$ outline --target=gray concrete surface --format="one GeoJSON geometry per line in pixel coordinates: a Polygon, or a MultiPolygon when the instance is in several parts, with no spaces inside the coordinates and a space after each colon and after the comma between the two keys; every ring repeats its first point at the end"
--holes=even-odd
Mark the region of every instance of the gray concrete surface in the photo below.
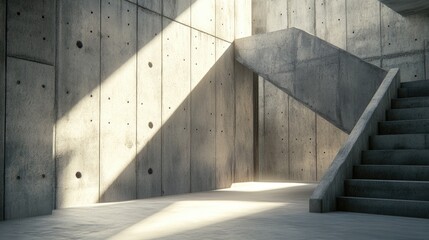
{"type": "MultiPolygon", "coordinates": [[[[7,46],[9,57],[50,66],[54,72],[52,79],[56,79],[55,99],[43,106],[43,111],[54,105],[53,114],[57,116],[56,122],[49,122],[54,141],[47,147],[39,144],[34,159],[27,154],[29,165],[16,164],[23,175],[39,174],[38,164],[50,160],[57,173],[47,174],[46,179],[57,185],[49,194],[59,208],[106,201],[124,200],[189,192],[192,184],[195,191],[229,186],[236,176],[243,181],[253,178],[253,141],[247,141],[253,134],[253,85],[247,82],[252,73],[246,70],[235,72],[232,42],[235,36],[248,36],[251,32],[250,12],[251,6],[249,0],[197,1],[143,1],[131,0],[111,1],[105,0],[73,1],[59,0],[57,8],[52,0],[40,0],[29,3],[24,0],[8,1],[8,12],[4,0],[1,6],[9,28],[7,46]],[[240,95],[239,114],[235,113],[235,76],[240,77],[242,85],[238,84],[240,95]],[[191,126],[196,129],[198,124],[198,136],[194,131],[192,136],[195,143],[191,149],[191,126]],[[39,153],[51,153],[38,160],[39,153]],[[212,178],[207,182],[200,181],[208,175],[212,178]],[[241,126],[236,130],[236,116],[241,126]],[[235,158],[240,162],[235,169],[235,158]],[[241,150],[235,152],[235,143],[241,150]],[[208,8],[211,14],[203,14],[208,8]],[[242,139],[235,138],[237,132],[242,139]],[[205,125],[208,119],[211,125],[205,125]],[[203,39],[200,44],[195,41],[203,39]]],[[[10,171],[5,183],[0,183],[0,201],[7,198],[9,202],[6,206],[0,202],[0,209],[12,209],[11,205],[25,200],[27,205],[34,200],[33,208],[20,210],[30,212],[37,211],[39,193],[33,185],[23,186],[23,190],[15,191],[22,199],[15,199],[12,195],[3,197],[3,185],[15,186],[16,172],[10,171]]],[[[9,130],[7,136],[2,130],[1,137],[11,139],[19,137],[11,148],[5,150],[6,154],[14,155],[16,149],[28,143],[37,144],[33,136],[18,134],[9,130]]],[[[45,104],[44,98],[52,95],[40,96],[38,87],[27,91],[26,102],[45,104]]],[[[27,116],[20,119],[20,130],[35,126],[27,116]]],[[[11,105],[5,115],[11,116],[26,107],[11,105]]],[[[8,103],[21,102],[9,93],[8,103]]],[[[0,181],[4,180],[2,159],[0,161],[0,181]]],[[[0,85],[1,95],[3,101],[6,89],[0,85]]],[[[0,50],[3,63],[6,59],[6,53],[0,50]]],[[[5,33],[6,25],[0,33],[5,33]]],[[[19,79],[11,78],[13,82],[19,79]]]]}
{"type": "MultiPolygon", "coordinates": [[[[345,143],[342,147],[328,170],[313,193],[310,199],[310,212],[326,212],[336,210],[336,197],[343,195],[344,191],[344,180],[352,177],[353,166],[359,164],[361,160],[361,151],[368,150],[369,144],[369,136],[377,134],[377,126],[378,122],[384,120],[386,111],[390,106],[391,99],[397,95],[397,89],[400,85],[399,70],[397,69],[390,70],[371,100],[345,143]]],[[[371,146],[375,142],[371,140],[371,146]]]]}
{"type": "Polygon", "coordinates": [[[386,73],[385,71],[361,60],[355,56],[301,30],[294,28],[283,30],[236,40],[235,47],[236,59],[243,64],[289,94],[294,98],[305,104],[311,109],[330,121],[340,128],[350,132],[380,84],[386,73]]]}
{"type": "Polygon", "coordinates": [[[85,207],[55,210],[52,216],[45,216],[5,222],[0,222],[0,239],[6,239],[304,239],[427,239],[427,228],[429,220],[423,219],[340,212],[321,214],[308,213],[308,198],[315,187],[315,184],[291,183],[244,183],[235,185],[230,189],[216,191],[114,203],[94,205],[85,207]]]}
{"type": "Polygon", "coordinates": [[[402,15],[405,16],[417,14],[422,14],[429,13],[429,3],[425,0],[378,0],[381,2],[402,15]]]}
{"type": "MultiPolygon", "coordinates": [[[[6,17],[6,0],[0,0],[0,17],[1,21],[0,28],[0,124],[0,152],[4,153],[4,146],[5,126],[4,122],[5,118],[5,99],[6,69],[6,17]]],[[[0,220],[3,220],[4,214],[3,215],[4,209],[4,178],[0,178],[0,220]]],[[[4,176],[4,167],[1,166],[4,166],[4,154],[0,154],[0,171],[0,176],[4,176]]]]}
{"type": "Polygon", "coordinates": [[[54,101],[55,97],[55,71],[54,67],[34,62],[9,57],[7,58],[6,121],[5,154],[5,219],[9,219],[50,214],[53,208],[55,176],[54,168],[55,164],[53,157],[53,126],[55,119],[54,101]]]}

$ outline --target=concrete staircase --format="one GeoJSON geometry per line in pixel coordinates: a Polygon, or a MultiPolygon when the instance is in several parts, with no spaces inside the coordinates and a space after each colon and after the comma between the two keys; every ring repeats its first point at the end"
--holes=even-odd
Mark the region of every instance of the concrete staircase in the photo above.
{"type": "Polygon", "coordinates": [[[344,184],[344,196],[337,197],[337,210],[346,211],[401,216],[429,218],[429,81],[416,81],[414,82],[401,83],[401,87],[398,91],[398,98],[392,100],[392,109],[387,111],[387,121],[379,122],[378,135],[370,137],[370,150],[363,152],[361,164],[353,167],[353,179],[346,180],[344,184]]]}

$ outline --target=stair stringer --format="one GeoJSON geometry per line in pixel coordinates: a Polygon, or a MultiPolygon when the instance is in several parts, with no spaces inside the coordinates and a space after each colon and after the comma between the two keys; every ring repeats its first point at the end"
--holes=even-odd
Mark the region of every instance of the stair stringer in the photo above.
{"type": "Polygon", "coordinates": [[[337,154],[330,167],[311,196],[309,202],[309,206],[310,212],[327,212],[336,210],[336,198],[344,194],[344,181],[352,177],[353,170],[353,166],[360,164],[362,151],[368,150],[369,144],[369,137],[378,133],[378,122],[385,120],[385,113],[390,107],[392,99],[397,97],[397,90],[400,84],[399,69],[394,68],[390,70],[384,79],[368,105],[356,124],[345,143],[337,154]]]}

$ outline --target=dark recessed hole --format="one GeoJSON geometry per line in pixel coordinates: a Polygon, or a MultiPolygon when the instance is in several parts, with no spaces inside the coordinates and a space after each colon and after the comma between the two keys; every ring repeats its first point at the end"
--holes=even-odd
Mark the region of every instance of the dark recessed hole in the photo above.
{"type": "Polygon", "coordinates": [[[90,30],[90,34],[91,33],[94,31],[90,30]]]}
{"type": "Polygon", "coordinates": [[[19,81],[15,82],[18,84],[16,85],[20,85],[21,82],[19,81]]]}
{"type": "Polygon", "coordinates": [[[129,45],[129,42],[127,42],[127,45],[129,45]]]}
{"type": "Polygon", "coordinates": [[[19,180],[22,178],[19,176],[17,176],[16,179],[19,180]]]}
{"type": "Polygon", "coordinates": [[[43,85],[42,84],[42,88],[45,88],[47,86],[43,85]]]}
{"type": "Polygon", "coordinates": [[[126,102],[129,103],[129,101],[126,102]]]}
{"type": "Polygon", "coordinates": [[[20,12],[17,12],[18,17],[20,14],[20,12]]]}
{"type": "Polygon", "coordinates": [[[153,129],[151,128],[153,128],[153,123],[151,122],[148,123],[149,128],[153,129]]]}
{"type": "Polygon", "coordinates": [[[127,12],[130,12],[128,9],[127,12]]]}
{"type": "Polygon", "coordinates": [[[66,94],[69,94],[69,91],[66,91],[66,94]]]}
{"type": "Polygon", "coordinates": [[[417,39],[416,37],[415,41],[419,40],[417,39]]]}
{"type": "Polygon", "coordinates": [[[148,62],[148,65],[151,69],[153,65],[151,62],[148,62]]]}
{"type": "Polygon", "coordinates": [[[151,168],[148,169],[148,173],[149,175],[153,174],[153,169],[151,168]]]}
{"type": "Polygon", "coordinates": [[[42,19],[46,18],[44,17],[46,16],[42,15],[42,19]]]}
{"type": "Polygon", "coordinates": [[[129,123],[126,124],[129,125],[129,123]]]}
{"type": "Polygon", "coordinates": [[[80,179],[82,176],[81,172],[76,172],[75,177],[76,175],[76,178],[80,179]]]}
{"type": "Polygon", "coordinates": [[[42,174],[42,178],[45,178],[47,176],[44,174],[42,174]]]}
{"type": "Polygon", "coordinates": [[[81,41],[77,41],[76,44],[76,45],[78,48],[82,48],[83,47],[83,43],[81,41]]]}
{"type": "Polygon", "coordinates": [[[108,100],[110,100],[110,97],[108,97],[108,100]]]}
{"type": "Polygon", "coordinates": [[[69,22],[65,23],[68,25],[69,25],[69,22]]]}
{"type": "Polygon", "coordinates": [[[93,96],[91,93],[90,97],[92,98],[93,96]]]}
{"type": "Polygon", "coordinates": [[[91,14],[93,14],[93,11],[91,11],[91,14]]]}
{"type": "Polygon", "coordinates": [[[415,75],[415,78],[417,78],[417,75],[415,75]]]}
{"type": "Polygon", "coordinates": [[[107,123],[110,124],[110,122],[107,123]]]}
{"type": "Polygon", "coordinates": [[[108,16],[108,19],[110,19],[110,16],[108,16]]]}
{"type": "Polygon", "coordinates": [[[44,42],[46,39],[44,36],[43,38],[44,42]]]}

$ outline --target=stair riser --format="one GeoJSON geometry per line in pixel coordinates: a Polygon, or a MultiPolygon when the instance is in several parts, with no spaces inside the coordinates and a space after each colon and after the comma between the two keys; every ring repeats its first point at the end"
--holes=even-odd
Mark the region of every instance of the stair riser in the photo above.
{"type": "Polygon", "coordinates": [[[403,98],[416,97],[420,97],[429,96],[429,88],[427,87],[415,88],[411,87],[409,88],[402,88],[398,89],[398,97],[403,98]]]}
{"type": "Polygon", "coordinates": [[[401,99],[392,99],[392,108],[395,109],[408,108],[412,108],[429,107],[429,98],[405,98],[401,99]]]}
{"type": "Polygon", "coordinates": [[[415,182],[411,181],[407,182],[399,181],[388,181],[362,180],[345,180],[345,196],[357,197],[376,198],[395,199],[412,200],[429,201],[429,182],[415,182]]]}
{"type": "Polygon", "coordinates": [[[377,214],[399,216],[412,217],[425,218],[429,218],[429,202],[415,202],[413,201],[407,202],[384,199],[359,199],[341,198],[337,198],[337,209],[341,211],[357,212],[364,213],[377,214]]]}
{"type": "Polygon", "coordinates": [[[362,164],[389,165],[429,165],[429,150],[370,150],[362,152],[362,164]]]}
{"type": "Polygon", "coordinates": [[[429,149],[429,135],[425,134],[415,134],[417,135],[409,134],[404,134],[400,135],[379,135],[370,137],[370,148],[374,150],[391,149],[429,149]]]}
{"type": "Polygon", "coordinates": [[[401,88],[429,88],[429,80],[419,80],[417,81],[404,82],[402,83],[400,85],[401,88]]]}
{"type": "Polygon", "coordinates": [[[429,133],[429,120],[414,120],[410,121],[394,121],[380,122],[379,125],[379,134],[412,134],[429,133]]]}
{"type": "Polygon", "coordinates": [[[388,110],[387,113],[387,120],[391,121],[394,120],[410,120],[425,119],[429,119],[429,108],[411,108],[409,109],[396,109],[388,110]]]}
{"type": "Polygon", "coordinates": [[[375,179],[396,180],[401,180],[424,181],[429,181],[429,166],[426,167],[422,166],[369,166],[362,165],[360,166],[355,166],[353,170],[353,179],[375,179]]]}

